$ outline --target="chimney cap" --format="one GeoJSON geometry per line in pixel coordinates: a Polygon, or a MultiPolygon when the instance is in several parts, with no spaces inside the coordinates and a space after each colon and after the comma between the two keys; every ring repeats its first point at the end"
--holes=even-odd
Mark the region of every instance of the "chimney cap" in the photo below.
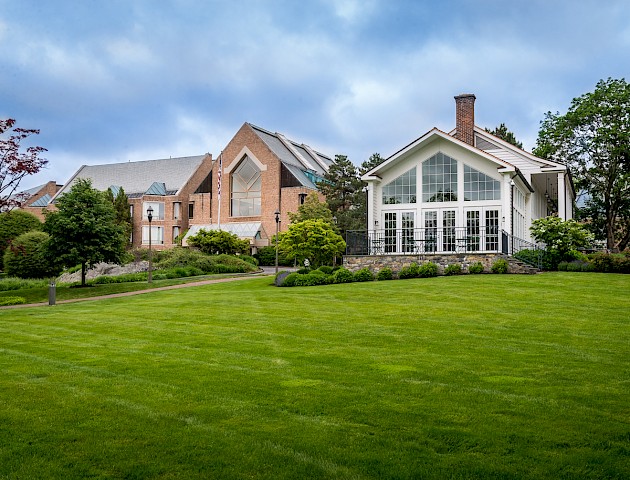
{"type": "Polygon", "coordinates": [[[456,100],[462,98],[467,98],[471,97],[474,99],[476,99],[476,97],[474,94],[470,93],[465,93],[458,95],[454,97],[456,100]]]}

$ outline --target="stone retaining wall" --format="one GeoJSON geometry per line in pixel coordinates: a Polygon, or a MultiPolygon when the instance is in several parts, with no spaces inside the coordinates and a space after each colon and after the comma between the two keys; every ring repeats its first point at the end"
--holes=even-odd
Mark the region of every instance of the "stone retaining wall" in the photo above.
{"type": "Polygon", "coordinates": [[[512,257],[497,253],[482,253],[478,254],[470,253],[465,254],[436,254],[414,255],[385,255],[359,256],[347,255],[343,257],[343,263],[344,267],[353,272],[366,267],[375,274],[383,268],[387,267],[392,269],[395,275],[404,267],[411,265],[414,262],[420,264],[430,261],[438,265],[439,272],[440,276],[447,265],[456,264],[461,265],[464,272],[466,272],[469,266],[480,261],[484,267],[484,272],[490,273],[491,265],[499,258],[505,258],[509,263],[508,272],[511,273],[528,274],[537,273],[537,269],[523,263],[512,257]]]}

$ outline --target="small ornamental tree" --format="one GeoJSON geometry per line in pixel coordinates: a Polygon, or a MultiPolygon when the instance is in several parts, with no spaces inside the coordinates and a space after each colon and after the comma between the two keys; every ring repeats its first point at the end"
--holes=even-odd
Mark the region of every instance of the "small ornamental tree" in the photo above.
{"type": "Polygon", "coordinates": [[[37,217],[30,213],[22,210],[13,210],[9,212],[0,213],[0,258],[4,253],[5,249],[13,239],[24,233],[34,230],[41,230],[43,224],[37,217]]]}
{"type": "Polygon", "coordinates": [[[572,219],[564,221],[555,215],[535,220],[530,228],[533,238],[537,241],[546,244],[546,250],[550,258],[551,268],[556,269],[559,262],[566,260],[571,260],[575,258],[575,254],[579,248],[585,248],[591,246],[593,239],[593,235],[586,230],[583,226],[572,219]]]}
{"type": "Polygon", "coordinates": [[[114,206],[108,200],[106,194],[93,188],[89,179],[79,179],[68,192],[59,197],[56,204],[58,211],[47,213],[44,229],[51,237],[47,246],[48,254],[58,259],[64,266],[69,267],[81,264],[81,285],[86,286],[86,272],[88,267],[100,262],[120,262],[124,257],[127,240],[124,236],[124,229],[116,223],[114,206]]]}
{"type": "Polygon", "coordinates": [[[244,254],[248,254],[250,250],[250,246],[249,241],[240,239],[237,235],[221,230],[209,230],[201,229],[198,233],[188,238],[187,242],[189,246],[195,247],[207,254],[215,255],[222,254],[234,255],[239,253],[244,254]]]}
{"type": "Polygon", "coordinates": [[[329,224],[333,224],[333,217],[332,213],[325,202],[320,201],[317,192],[314,191],[309,193],[305,199],[303,204],[298,207],[297,213],[289,212],[287,213],[291,223],[298,223],[307,220],[323,220],[329,224]]]}
{"type": "Polygon", "coordinates": [[[48,162],[39,155],[47,150],[43,147],[35,146],[28,147],[21,152],[21,143],[30,136],[39,134],[39,130],[14,127],[16,120],[10,119],[0,119],[0,211],[8,211],[18,206],[25,200],[26,196],[17,193],[20,182],[25,177],[39,172],[48,162]]]}
{"type": "Polygon", "coordinates": [[[296,259],[298,263],[303,264],[304,260],[308,259],[312,268],[316,268],[322,265],[331,265],[335,257],[343,254],[345,250],[346,246],[345,242],[342,237],[335,232],[330,224],[322,220],[306,220],[301,222],[295,223],[290,225],[288,231],[282,235],[279,244],[279,249],[283,251],[288,258],[296,259]]]}
{"type": "Polygon", "coordinates": [[[61,270],[60,266],[53,259],[47,255],[46,247],[49,237],[45,232],[37,231],[32,231],[23,234],[14,239],[11,244],[6,250],[3,258],[5,271],[8,275],[23,278],[45,278],[57,276],[61,270]]]}

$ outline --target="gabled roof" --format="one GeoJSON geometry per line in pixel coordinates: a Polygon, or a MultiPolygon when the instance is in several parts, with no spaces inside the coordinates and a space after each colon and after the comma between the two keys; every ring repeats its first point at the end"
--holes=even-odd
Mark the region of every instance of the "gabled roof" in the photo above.
{"type": "Polygon", "coordinates": [[[328,170],[333,161],[330,157],[316,151],[304,144],[300,144],[287,138],[283,135],[279,133],[273,133],[260,127],[247,123],[255,133],[292,173],[302,185],[312,188],[316,188],[315,184],[308,177],[321,178],[328,170]],[[305,173],[296,175],[297,170],[305,173]]]}
{"type": "Polygon", "coordinates": [[[436,128],[434,128],[429,131],[420,137],[404,147],[389,157],[382,163],[366,173],[362,176],[362,180],[366,180],[375,178],[379,178],[379,172],[386,170],[388,166],[397,161],[399,158],[404,157],[410,153],[438,139],[444,139],[457,145],[496,164],[498,168],[505,169],[508,171],[515,171],[517,167],[502,159],[470,145],[436,128]]]}
{"type": "Polygon", "coordinates": [[[52,197],[48,194],[46,194],[41,197],[32,203],[26,206],[31,207],[46,207],[50,201],[52,197]]]}
{"type": "Polygon", "coordinates": [[[87,166],[83,165],[55,196],[53,200],[70,189],[77,179],[91,179],[93,188],[104,191],[111,186],[122,187],[129,197],[138,197],[144,194],[165,195],[172,195],[177,194],[193,175],[206,157],[206,155],[132,162],[107,164],[87,166]],[[155,186],[156,182],[159,186],[155,186]]]}

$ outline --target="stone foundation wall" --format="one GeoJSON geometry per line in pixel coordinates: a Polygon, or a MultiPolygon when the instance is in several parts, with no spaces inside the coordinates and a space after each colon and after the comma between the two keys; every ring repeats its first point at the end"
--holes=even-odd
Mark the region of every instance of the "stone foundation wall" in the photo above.
{"type": "Polygon", "coordinates": [[[414,255],[385,255],[363,256],[354,256],[348,255],[343,257],[343,266],[353,272],[366,267],[375,274],[383,268],[390,267],[396,276],[403,267],[410,266],[413,262],[421,264],[429,261],[438,264],[439,274],[443,274],[444,269],[447,265],[456,264],[460,264],[464,272],[467,272],[469,265],[479,262],[484,266],[484,272],[490,273],[492,264],[499,258],[505,258],[509,264],[508,272],[513,273],[526,274],[537,273],[537,269],[528,265],[524,264],[516,259],[497,253],[482,253],[478,254],[470,253],[465,254],[436,254],[414,255]]]}

